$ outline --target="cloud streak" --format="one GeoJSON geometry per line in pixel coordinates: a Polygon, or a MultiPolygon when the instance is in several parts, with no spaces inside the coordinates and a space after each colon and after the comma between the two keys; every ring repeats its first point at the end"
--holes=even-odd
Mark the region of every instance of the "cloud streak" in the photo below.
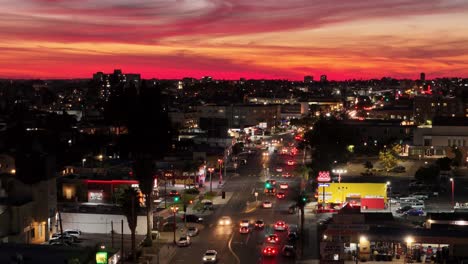
{"type": "Polygon", "coordinates": [[[296,0],[283,1],[271,0],[259,1],[241,0],[32,0],[14,1],[0,0],[0,38],[3,42],[3,52],[0,56],[0,76],[10,77],[30,75],[37,77],[85,77],[104,67],[120,67],[146,73],[148,77],[157,76],[170,78],[211,74],[231,78],[257,76],[299,79],[302,75],[327,73],[337,79],[355,75],[363,78],[387,75],[406,76],[422,71],[466,75],[468,28],[461,23],[468,14],[468,2],[453,0],[429,0],[425,1],[395,0],[366,1],[362,0],[330,0],[326,1],[296,0]],[[75,73],[54,65],[79,65],[84,63],[90,66],[74,66],[75,73]],[[151,67],[154,61],[167,66],[151,67]],[[34,65],[39,63],[43,65],[40,71],[34,65]],[[450,72],[450,64],[457,72],[450,72]],[[22,66],[13,60],[23,61],[22,66]]]}

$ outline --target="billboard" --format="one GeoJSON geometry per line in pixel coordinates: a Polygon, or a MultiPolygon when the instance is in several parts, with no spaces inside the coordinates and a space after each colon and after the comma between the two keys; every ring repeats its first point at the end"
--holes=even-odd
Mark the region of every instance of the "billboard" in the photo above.
{"type": "Polygon", "coordinates": [[[319,203],[323,203],[323,192],[325,192],[325,203],[332,203],[341,204],[348,201],[355,200],[361,200],[361,198],[383,198],[386,203],[387,199],[387,187],[386,183],[329,183],[328,186],[325,186],[317,188],[318,193],[317,198],[319,203]]]}

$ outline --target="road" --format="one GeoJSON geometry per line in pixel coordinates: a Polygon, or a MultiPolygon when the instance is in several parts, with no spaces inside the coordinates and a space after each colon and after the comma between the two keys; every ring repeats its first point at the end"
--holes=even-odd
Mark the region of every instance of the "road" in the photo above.
{"type": "MultiPolygon", "coordinates": [[[[283,172],[293,172],[295,165],[287,165],[287,160],[301,161],[302,156],[293,157],[289,155],[281,155],[276,153],[270,147],[268,156],[263,155],[264,150],[259,149],[248,155],[248,163],[237,170],[238,176],[232,177],[227,181],[224,187],[225,191],[234,193],[228,203],[215,209],[214,213],[206,217],[205,227],[198,236],[193,238],[192,243],[188,248],[177,248],[177,252],[170,263],[184,263],[191,261],[190,263],[201,263],[204,252],[209,248],[218,251],[219,263],[233,264],[246,263],[294,263],[294,259],[288,259],[279,255],[275,257],[263,257],[261,253],[266,241],[264,237],[275,232],[272,227],[276,221],[282,220],[289,224],[299,224],[299,214],[288,214],[288,207],[294,203],[299,189],[299,181],[296,177],[285,178],[281,177],[282,173],[275,172],[278,167],[283,168],[283,172]],[[285,199],[278,199],[274,196],[266,196],[263,192],[265,181],[270,178],[282,182],[287,182],[289,186],[285,199]],[[265,229],[257,230],[251,225],[249,234],[239,234],[239,222],[244,219],[248,219],[252,222],[258,219],[265,220],[265,229]],[[259,206],[247,206],[248,202],[254,205],[255,199],[254,192],[258,192],[258,201],[270,200],[273,204],[272,208],[263,209],[259,206]],[[221,216],[230,216],[233,221],[233,226],[220,226],[216,224],[221,216]]],[[[306,223],[303,236],[303,256],[309,258],[317,258],[317,243],[313,242],[316,233],[315,218],[311,213],[306,216],[306,223]]],[[[274,246],[279,251],[286,242],[287,231],[276,232],[280,239],[280,243],[274,246]]],[[[292,135],[284,135],[283,144],[293,143],[292,135]]]]}

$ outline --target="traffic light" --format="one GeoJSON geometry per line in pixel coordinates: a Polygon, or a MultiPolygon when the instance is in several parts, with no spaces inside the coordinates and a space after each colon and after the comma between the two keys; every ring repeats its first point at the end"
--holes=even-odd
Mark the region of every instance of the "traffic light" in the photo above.
{"type": "Polygon", "coordinates": [[[304,196],[301,198],[304,203],[307,202],[307,197],[304,196]]]}
{"type": "Polygon", "coordinates": [[[270,189],[271,187],[271,183],[267,182],[265,185],[265,188],[270,189]]]}
{"type": "Polygon", "coordinates": [[[175,196],[174,198],[174,202],[179,202],[180,198],[179,196],[175,196]]]}

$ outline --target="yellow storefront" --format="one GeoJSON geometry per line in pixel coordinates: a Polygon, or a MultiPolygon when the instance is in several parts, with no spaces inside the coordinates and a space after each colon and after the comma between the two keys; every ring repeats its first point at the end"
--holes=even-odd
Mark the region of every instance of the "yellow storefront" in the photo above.
{"type": "Polygon", "coordinates": [[[328,183],[326,184],[320,184],[317,191],[317,195],[318,203],[335,204],[342,204],[345,202],[350,202],[355,201],[359,202],[363,198],[383,198],[386,203],[387,201],[387,183],[328,183]]]}

